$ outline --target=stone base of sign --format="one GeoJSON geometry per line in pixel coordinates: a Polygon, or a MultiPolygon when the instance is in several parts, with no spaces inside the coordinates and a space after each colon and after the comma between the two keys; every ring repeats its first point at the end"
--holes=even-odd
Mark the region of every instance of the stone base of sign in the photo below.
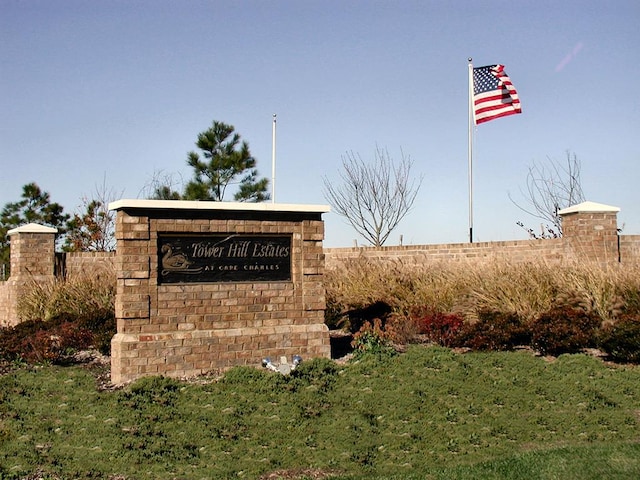
{"type": "Polygon", "coordinates": [[[189,377],[238,365],[251,364],[257,366],[261,364],[261,360],[267,357],[277,359],[284,357],[291,362],[294,355],[300,355],[304,358],[327,357],[331,353],[327,349],[328,336],[326,326],[325,325],[295,325],[272,327],[211,330],[202,330],[190,332],[176,332],[168,334],[116,334],[112,340],[112,369],[117,372],[114,383],[118,383],[144,375],[163,375],[175,377],[189,377]]]}
{"type": "Polygon", "coordinates": [[[116,308],[117,333],[112,340],[111,381],[117,385],[147,375],[192,376],[240,365],[261,365],[263,358],[330,357],[329,331],[324,323],[325,295],[323,280],[324,266],[323,246],[324,226],[321,216],[329,207],[267,204],[134,200],[122,200],[109,205],[117,214],[116,226],[117,248],[116,259],[117,285],[116,308]]]}

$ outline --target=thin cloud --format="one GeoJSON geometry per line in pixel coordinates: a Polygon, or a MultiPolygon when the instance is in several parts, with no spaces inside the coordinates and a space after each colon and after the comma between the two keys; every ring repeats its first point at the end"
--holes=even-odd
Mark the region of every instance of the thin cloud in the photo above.
{"type": "Polygon", "coordinates": [[[563,59],[555,68],[556,73],[564,69],[564,67],[572,61],[578,53],[582,50],[584,45],[582,42],[578,42],[574,47],[571,52],[568,53],[563,59]]]}

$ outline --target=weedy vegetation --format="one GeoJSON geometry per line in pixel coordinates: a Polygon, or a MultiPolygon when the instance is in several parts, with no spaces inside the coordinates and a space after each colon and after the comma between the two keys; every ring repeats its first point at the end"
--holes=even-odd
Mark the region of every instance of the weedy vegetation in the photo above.
{"type": "Polygon", "coordinates": [[[436,263],[411,268],[398,262],[382,265],[359,259],[327,273],[327,324],[353,333],[353,354],[347,360],[307,359],[288,376],[255,367],[235,367],[222,375],[183,380],[150,376],[118,389],[104,383],[108,366],[68,363],[73,352],[99,343],[113,328],[109,300],[101,319],[86,314],[81,299],[42,290],[23,305],[36,305],[29,320],[13,328],[0,330],[0,357],[5,361],[0,379],[0,478],[198,479],[202,478],[307,479],[628,479],[640,477],[640,332],[640,268],[621,265],[607,268],[592,266],[511,265],[492,262],[482,266],[436,263]]]}
{"type": "Polygon", "coordinates": [[[586,348],[600,348],[614,361],[635,362],[638,357],[640,310],[640,265],[619,265],[577,264],[552,265],[541,262],[513,264],[496,260],[476,263],[458,262],[433,262],[420,265],[405,265],[400,261],[372,262],[363,257],[344,261],[341,267],[327,272],[327,325],[350,330],[358,343],[363,331],[372,345],[371,335],[378,335],[383,342],[400,344],[428,342],[443,346],[465,348],[476,351],[493,350],[511,350],[518,347],[528,347],[543,355],[556,355],[579,352],[586,348]],[[370,305],[388,305],[389,313],[382,316],[370,315],[370,305]]]}
{"type": "Polygon", "coordinates": [[[461,478],[637,478],[640,473],[639,418],[640,368],[608,364],[584,354],[563,355],[551,362],[527,352],[481,352],[460,354],[443,347],[410,346],[402,355],[365,354],[343,365],[327,359],[306,360],[289,376],[250,367],[236,367],[217,380],[185,382],[161,377],[147,377],[118,390],[98,390],[94,372],[83,366],[22,368],[0,377],[0,478],[8,478],[83,478],[154,479],[193,478],[461,478]],[[322,472],[322,477],[289,476],[286,472],[307,471],[322,472]]]}

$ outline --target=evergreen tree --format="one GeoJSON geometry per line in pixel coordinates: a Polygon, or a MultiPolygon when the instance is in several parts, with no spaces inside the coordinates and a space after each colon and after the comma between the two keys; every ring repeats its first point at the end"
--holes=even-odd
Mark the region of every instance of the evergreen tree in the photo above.
{"type": "Polygon", "coordinates": [[[181,200],[182,198],[181,194],[176,191],[171,189],[171,187],[167,185],[163,185],[156,188],[152,194],[151,199],[158,200],[181,200]]]}
{"type": "Polygon", "coordinates": [[[234,127],[222,122],[214,121],[211,127],[198,135],[196,145],[202,152],[202,156],[194,151],[188,153],[187,164],[194,169],[194,179],[187,183],[182,199],[188,200],[204,200],[223,201],[228,185],[237,184],[238,188],[234,195],[236,201],[262,202],[270,198],[266,192],[269,181],[265,178],[259,179],[255,160],[252,156],[247,141],[241,141],[240,135],[234,132],[234,127]]]}

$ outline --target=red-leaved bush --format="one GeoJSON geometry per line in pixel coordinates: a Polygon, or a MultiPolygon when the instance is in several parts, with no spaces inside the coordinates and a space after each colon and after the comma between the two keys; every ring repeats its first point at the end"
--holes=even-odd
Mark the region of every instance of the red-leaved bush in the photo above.
{"type": "Polygon", "coordinates": [[[525,323],[514,313],[508,313],[484,310],[478,314],[478,321],[473,323],[466,323],[451,342],[452,346],[469,348],[473,350],[511,350],[517,346],[522,345],[528,345],[530,341],[530,337],[528,329],[525,323]]]}
{"type": "Polygon", "coordinates": [[[582,309],[561,307],[553,309],[537,318],[531,324],[531,346],[544,355],[552,355],[556,356],[565,353],[577,353],[584,348],[596,346],[597,341],[596,335],[602,319],[594,313],[586,312],[582,309]]]}
{"type": "Polygon", "coordinates": [[[55,363],[62,361],[66,355],[77,350],[87,348],[92,344],[93,336],[90,331],[80,327],[76,323],[64,322],[57,326],[50,329],[39,330],[35,335],[24,339],[23,343],[22,354],[23,359],[30,363],[37,363],[45,361],[55,363]]]}
{"type": "Polygon", "coordinates": [[[6,360],[22,360],[28,363],[41,363],[45,362],[58,363],[64,360],[67,355],[75,351],[90,347],[94,341],[94,336],[92,332],[76,323],[62,320],[55,320],[51,321],[29,321],[23,322],[12,328],[6,328],[0,331],[0,357],[6,360]]]}
{"type": "Polygon", "coordinates": [[[418,330],[420,334],[424,335],[427,341],[443,346],[447,347],[451,346],[454,340],[464,325],[464,319],[459,314],[445,313],[432,313],[420,316],[416,321],[418,325],[418,330]]]}

